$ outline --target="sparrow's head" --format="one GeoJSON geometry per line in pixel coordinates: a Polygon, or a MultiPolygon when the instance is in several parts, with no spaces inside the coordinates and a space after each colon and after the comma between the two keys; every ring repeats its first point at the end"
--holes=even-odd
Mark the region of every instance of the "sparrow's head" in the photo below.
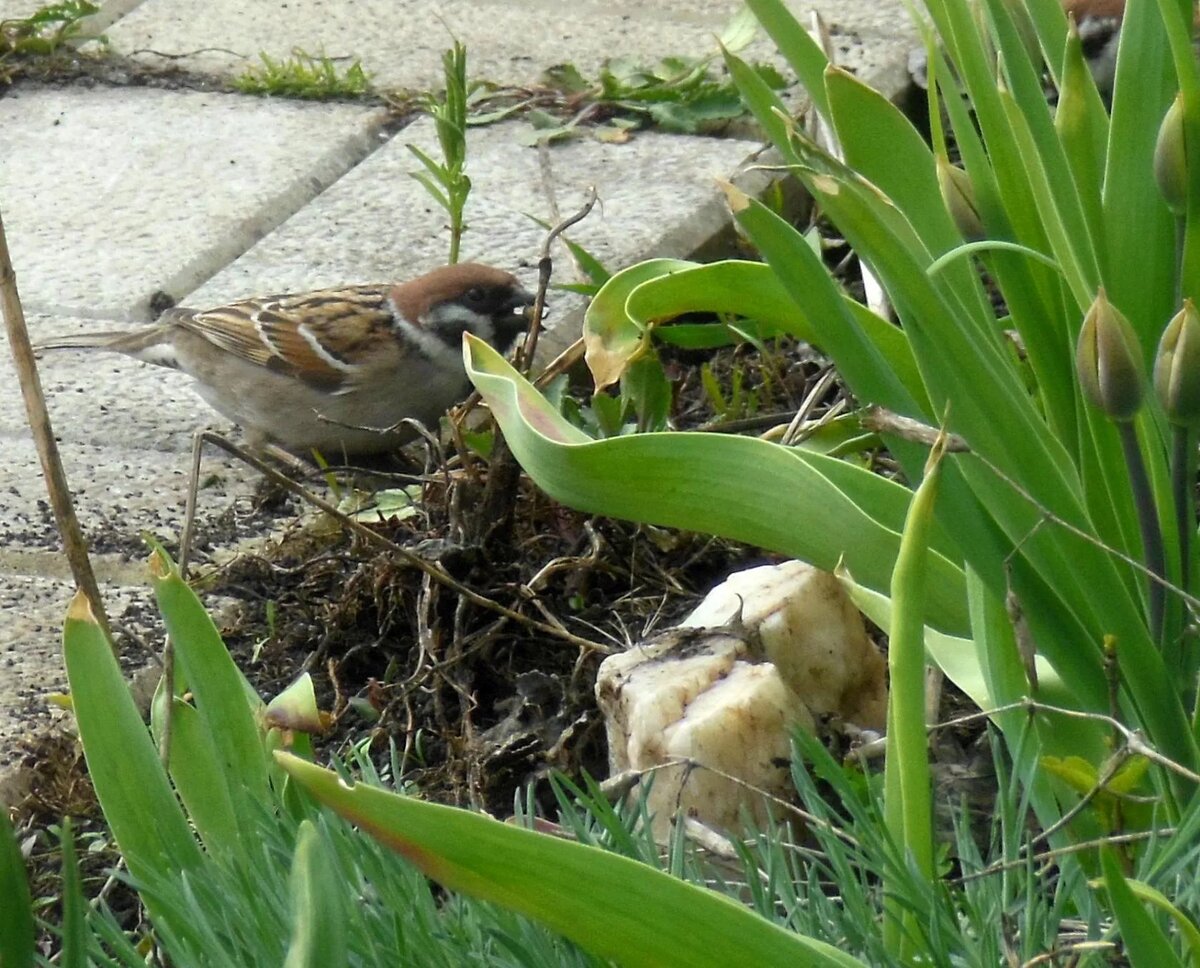
{"type": "Polygon", "coordinates": [[[463,333],[468,331],[504,352],[528,326],[527,310],[535,300],[510,273],[478,263],[462,263],[441,267],[393,289],[391,294],[396,310],[410,322],[443,341],[455,351],[459,349],[463,333]]]}

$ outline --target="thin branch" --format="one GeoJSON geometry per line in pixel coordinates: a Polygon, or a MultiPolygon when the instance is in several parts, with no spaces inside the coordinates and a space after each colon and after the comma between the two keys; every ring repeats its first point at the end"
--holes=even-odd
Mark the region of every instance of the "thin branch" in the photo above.
{"type": "Polygon", "coordinates": [[[602,644],[588,640],[566,630],[531,618],[480,594],[451,576],[440,564],[424,559],[347,515],[332,504],[305,488],[257,457],[216,433],[206,431],[199,434],[203,441],[214,445],[240,459],[272,481],[338,521],[342,526],[371,543],[386,548],[408,565],[416,569],[473,604],[501,615],[527,627],[566,641],[580,648],[610,654],[613,650],[602,644]]]}
{"type": "MultiPolygon", "coordinates": [[[[1200,610],[1200,599],[1157,574],[1145,565],[1122,551],[1106,544],[1098,538],[1059,516],[1047,508],[1021,484],[988,459],[974,450],[959,436],[947,435],[950,442],[947,453],[968,453],[1036,509],[1046,521],[1063,528],[1073,535],[1096,547],[1125,564],[1150,581],[1173,593],[1194,609],[1200,610]]],[[[930,445],[940,432],[919,421],[899,415],[880,407],[871,407],[863,419],[864,426],[882,432],[891,433],[914,442],[930,445]]]]}
{"type": "Polygon", "coordinates": [[[534,359],[543,316],[545,309],[545,296],[548,288],[552,267],[550,249],[554,241],[569,228],[586,218],[596,203],[598,196],[595,186],[589,186],[584,204],[572,215],[561,221],[548,232],[543,242],[538,262],[539,278],[531,320],[529,333],[519,355],[517,368],[523,373],[527,373],[534,359]]]}
{"type": "Polygon", "coordinates": [[[71,493],[59,454],[21,304],[2,220],[0,217],[0,299],[12,356],[17,373],[31,431],[38,454],[56,524],[76,586],[89,600],[93,614],[111,643],[111,629],[87,550],[87,546],[74,509],[71,493]]]}

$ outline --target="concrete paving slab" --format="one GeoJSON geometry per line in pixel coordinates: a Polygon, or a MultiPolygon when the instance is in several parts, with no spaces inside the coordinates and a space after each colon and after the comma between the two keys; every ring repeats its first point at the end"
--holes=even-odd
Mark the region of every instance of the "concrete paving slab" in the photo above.
{"type": "MultiPolygon", "coordinates": [[[[602,203],[568,234],[614,270],[651,255],[689,253],[722,228],[728,217],[716,179],[729,177],[758,146],[756,142],[642,133],[623,146],[586,140],[555,143],[543,154],[519,143],[523,122],[507,122],[468,131],[468,171],[473,181],[461,258],[487,262],[509,269],[535,265],[545,231],[529,215],[552,223],[581,206],[589,185],[596,185],[602,203]]],[[[426,118],[405,130],[272,233],[185,299],[186,305],[211,306],[254,292],[289,291],[348,282],[405,279],[445,261],[448,244],[444,213],[410,175],[421,167],[406,146],[409,142],[433,151],[433,125],[426,118]]],[[[576,298],[554,295],[550,326],[568,325],[569,310],[582,304],[576,298]]],[[[564,249],[558,253],[556,282],[576,281],[564,249]]],[[[517,269],[525,282],[534,285],[536,272],[517,269]]]]}
{"type": "MultiPolygon", "coordinates": [[[[148,365],[115,353],[67,351],[50,351],[39,359],[39,373],[58,441],[65,448],[83,444],[106,444],[121,449],[176,453],[188,452],[194,430],[207,426],[224,433],[231,424],[210,409],[194,391],[189,377],[176,371],[148,365]]],[[[140,324],[31,313],[25,320],[34,343],[50,337],[137,328],[140,324]]],[[[0,398],[0,437],[24,437],[27,432],[27,419],[19,393],[0,398]]],[[[5,338],[0,334],[0,383],[16,387],[16,377],[5,338]]]]}
{"type": "MultiPolygon", "coordinates": [[[[147,532],[175,549],[183,522],[190,454],[118,449],[108,446],[78,444],[61,448],[61,456],[84,534],[92,551],[133,560],[146,552],[140,535],[147,532]]],[[[61,545],[47,501],[39,463],[32,439],[0,437],[7,469],[0,495],[0,545],[7,549],[57,550],[61,545]]],[[[198,530],[202,541],[218,532],[218,542],[228,547],[259,530],[249,500],[255,478],[249,470],[230,460],[212,456],[202,464],[202,487],[198,500],[198,530]]]]}
{"type": "MultiPolygon", "coordinates": [[[[193,393],[187,375],[115,355],[58,351],[44,355],[39,367],[44,393],[81,522],[93,551],[138,557],[145,553],[139,535],[146,530],[174,546],[182,524],[193,431],[206,426],[226,433],[231,426],[193,393]]],[[[60,547],[20,395],[15,392],[0,396],[0,445],[5,455],[5,470],[0,491],[0,545],[10,557],[0,556],[0,570],[22,570],[25,566],[11,552],[50,551],[60,547]]],[[[202,530],[221,518],[223,533],[230,538],[255,527],[252,521],[241,522],[231,509],[252,494],[257,474],[229,458],[215,454],[205,459],[203,479],[211,484],[200,493],[199,514],[202,530]]],[[[34,340],[50,335],[112,328],[112,322],[32,315],[27,321],[34,340]]],[[[16,388],[17,382],[6,340],[0,337],[0,386],[16,388]]]]}
{"type": "MultiPolygon", "coordinates": [[[[82,21],[83,33],[89,35],[96,34],[135,7],[141,0],[100,0],[97,4],[100,8],[97,13],[82,21]]],[[[0,0],[0,20],[23,19],[51,4],[53,0],[0,0]]]]}
{"type": "MultiPolygon", "coordinates": [[[[28,789],[32,772],[18,768],[43,744],[51,726],[71,728],[69,716],[48,703],[48,694],[65,691],[66,679],[61,650],[63,617],[75,588],[68,582],[43,577],[0,574],[0,613],[6,617],[0,632],[0,805],[16,803],[28,789]]],[[[133,685],[143,703],[157,678],[155,652],[160,644],[161,626],[147,579],[143,584],[131,586],[101,582],[101,592],[117,635],[121,665],[134,674],[133,685]],[[148,670],[148,674],[136,675],[138,670],[148,670]]]]}
{"type": "MultiPolygon", "coordinates": [[[[541,0],[362,0],[351,4],[314,0],[290,0],[283,4],[217,0],[199,7],[188,0],[146,0],[106,32],[115,51],[161,65],[165,54],[193,70],[234,76],[257,64],[260,51],[277,59],[290,56],[295,48],[339,58],[361,59],[378,88],[438,89],[442,86],[440,56],[454,35],[469,48],[472,76],[503,84],[525,85],[536,82],[546,67],[568,60],[591,76],[605,59],[618,55],[648,62],[673,55],[702,56],[716,51],[714,36],[741,6],[740,0],[665,0],[659,3],[541,0]]],[[[870,82],[906,58],[877,55],[884,49],[907,50],[915,36],[901,0],[794,0],[789,5],[802,16],[815,7],[822,13],[847,53],[846,65],[860,69],[870,82]]],[[[765,40],[746,52],[753,59],[770,58],[773,49],[765,40]]]]}
{"type": "Polygon", "coordinates": [[[28,309],[109,318],[148,318],[151,295],[161,290],[176,297],[194,287],[291,214],[375,148],[382,112],[354,105],[270,101],[230,95],[139,89],[20,88],[0,99],[0,205],[22,296],[28,309]]]}
{"type": "Polygon", "coordinates": [[[14,20],[27,18],[47,4],[38,0],[0,0],[0,21],[7,20],[14,20]]]}

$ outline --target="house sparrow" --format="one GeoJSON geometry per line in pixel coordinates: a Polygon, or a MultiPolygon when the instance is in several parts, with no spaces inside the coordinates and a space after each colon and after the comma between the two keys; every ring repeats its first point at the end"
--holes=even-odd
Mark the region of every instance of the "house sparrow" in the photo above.
{"type": "Polygon", "coordinates": [[[171,309],[145,330],[60,337],[41,344],[36,349],[97,349],[119,352],[146,362],[178,369],[193,377],[205,402],[243,427],[252,446],[274,443],[294,452],[316,448],[339,454],[383,452],[412,437],[412,431],[395,426],[408,417],[431,425],[469,390],[461,355],[461,338],[467,330],[505,352],[527,326],[527,311],[534,299],[511,274],[485,265],[468,263],[442,267],[401,285],[358,285],[299,294],[248,298],[213,310],[171,309]]]}
{"type": "Polygon", "coordinates": [[[1117,49],[1125,6],[1124,0],[1064,0],[1063,6],[1066,13],[1074,19],[1081,43],[1082,50],[1091,70],[1098,89],[1106,99],[1111,97],[1115,77],[1117,49]]]}

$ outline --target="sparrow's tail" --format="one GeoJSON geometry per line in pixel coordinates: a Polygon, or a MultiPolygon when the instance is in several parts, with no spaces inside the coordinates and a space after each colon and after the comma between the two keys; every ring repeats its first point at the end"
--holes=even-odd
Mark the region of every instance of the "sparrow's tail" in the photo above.
{"type": "Polygon", "coordinates": [[[67,335],[51,338],[34,345],[34,351],[39,352],[50,350],[100,350],[121,353],[149,363],[177,368],[174,350],[163,326],[148,326],[140,330],[67,335]]]}

